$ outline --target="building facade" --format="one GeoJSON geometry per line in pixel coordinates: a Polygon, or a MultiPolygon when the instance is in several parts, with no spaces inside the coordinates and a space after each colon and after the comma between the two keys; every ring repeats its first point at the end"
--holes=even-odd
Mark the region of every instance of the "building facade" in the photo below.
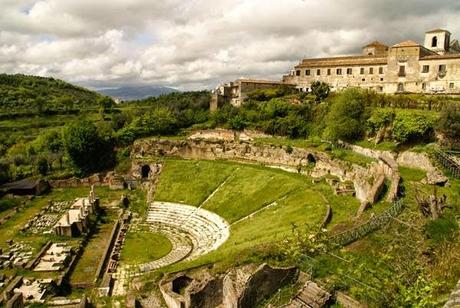
{"type": "Polygon", "coordinates": [[[304,59],[287,75],[283,76],[283,82],[289,84],[295,84],[300,91],[309,91],[313,81],[320,81],[328,83],[333,91],[351,87],[358,87],[372,89],[381,93],[397,93],[408,92],[434,94],[432,93],[460,94],[460,47],[457,40],[451,41],[451,32],[441,29],[425,32],[425,40],[423,45],[413,41],[405,41],[390,47],[378,41],[373,42],[363,47],[362,55],[322,58],[304,59]]]}
{"type": "Polygon", "coordinates": [[[229,103],[237,107],[241,106],[241,105],[247,97],[250,92],[257,90],[261,90],[277,88],[283,86],[295,87],[296,85],[288,82],[280,81],[261,80],[251,79],[239,79],[235,81],[225,84],[219,85],[214,91],[211,99],[210,110],[213,111],[224,104],[229,103]]]}

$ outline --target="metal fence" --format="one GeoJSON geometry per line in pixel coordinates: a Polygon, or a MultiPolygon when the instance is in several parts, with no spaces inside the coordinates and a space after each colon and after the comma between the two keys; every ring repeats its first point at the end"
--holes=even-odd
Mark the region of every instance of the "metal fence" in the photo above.
{"type": "Polygon", "coordinates": [[[446,169],[451,173],[453,177],[458,178],[460,178],[460,166],[458,162],[454,160],[452,156],[450,156],[457,152],[452,152],[448,153],[440,150],[435,150],[434,155],[435,159],[446,169]]]}
{"type": "Polygon", "coordinates": [[[404,206],[403,199],[397,199],[392,205],[392,206],[376,217],[372,218],[368,221],[351,229],[338,234],[334,235],[330,237],[330,242],[334,244],[341,245],[346,245],[351,243],[379,229],[390,222],[392,219],[400,214],[404,206]]]}

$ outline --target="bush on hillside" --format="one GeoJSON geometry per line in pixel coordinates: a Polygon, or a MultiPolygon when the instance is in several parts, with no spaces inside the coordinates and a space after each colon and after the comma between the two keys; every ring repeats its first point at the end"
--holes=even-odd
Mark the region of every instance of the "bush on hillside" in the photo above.
{"type": "Polygon", "coordinates": [[[76,170],[78,175],[86,175],[92,172],[103,170],[106,168],[111,167],[114,162],[114,154],[112,142],[108,136],[101,136],[96,127],[93,123],[85,120],[78,120],[66,126],[63,136],[63,141],[66,152],[76,170]]]}
{"type": "Polygon", "coordinates": [[[340,140],[352,141],[361,138],[365,131],[365,124],[367,119],[366,108],[366,91],[354,88],[346,90],[335,95],[332,100],[329,112],[325,118],[326,126],[325,135],[328,139],[335,140],[342,139],[340,140]]]}
{"type": "Polygon", "coordinates": [[[460,106],[458,105],[451,104],[441,112],[440,118],[438,122],[437,128],[444,134],[449,138],[456,139],[460,139],[460,106]]]}
{"type": "Polygon", "coordinates": [[[418,142],[428,140],[433,136],[434,130],[435,117],[433,115],[422,112],[406,111],[401,111],[396,113],[393,125],[393,135],[396,141],[403,143],[412,142],[418,142]]]}

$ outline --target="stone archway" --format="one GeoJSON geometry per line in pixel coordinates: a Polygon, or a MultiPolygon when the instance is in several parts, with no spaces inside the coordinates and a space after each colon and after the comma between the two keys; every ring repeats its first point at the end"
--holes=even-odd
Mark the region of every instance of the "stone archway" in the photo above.
{"type": "Polygon", "coordinates": [[[144,179],[148,179],[151,171],[151,169],[149,165],[143,165],[141,168],[141,178],[144,179]]]}
{"type": "Polygon", "coordinates": [[[314,155],[310,153],[307,155],[307,159],[308,163],[316,164],[316,159],[314,155]]]}

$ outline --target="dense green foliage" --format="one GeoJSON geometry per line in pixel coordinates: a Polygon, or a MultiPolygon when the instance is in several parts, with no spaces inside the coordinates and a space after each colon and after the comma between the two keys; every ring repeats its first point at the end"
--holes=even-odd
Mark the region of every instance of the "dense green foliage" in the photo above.
{"type": "Polygon", "coordinates": [[[342,93],[342,95],[338,95],[333,98],[329,113],[326,118],[326,123],[327,127],[325,134],[329,139],[334,140],[340,139],[350,141],[358,139],[362,137],[365,131],[365,127],[364,125],[367,115],[365,111],[366,99],[365,92],[357,89],[351,89],[342,93]]]}
{"type": "Polygon", "coordinates": [[[76,168],[79,174],[84,175],[91,173],[89,172],[99,171],[112,166],[114,160],[113,143],[109,136],[103,136],[93,123],[86,121],[77,121],[67,126],[63,134],[63,139],[64,147],[71,161],[76,168]]]}
{"type": "Polygon", "coordinates": [[[96,93],[53,78],[48,78],[33,76],[0,74],[0,111],[11,114],[28,112],[43,113],[52,113],[57,111],[74,110],[91,107],[96,107],[95,103],[100,95],[96,93]]]}
{"type": "Polygon", "coordinates": [[[393,125],[393,134],[396,140],[404,143],[405,142],[412,141],[410,142],[425,140],[423,139],[431,137],[434,132],[434,125],[435,119],[431,116],[427,114],[403,111],[396,113],[393,125]]]}
{"type": "Polygon", "coordinates": [[[319,81],[314,81],[311,85],[311,93],[315,96],[315,100],[318,102],[320,102],[324,100],[329,96],[330,92],[330,87],[327,83],[319,81]]]}
{"type": "Polygon", "coordinates": [[[385,109],[374,109],[367,121],[368,131],[369,135],[374,135],[383,130],[387,130],[387,136],[396,141],[402,143],[409,143],[429,141],[433,138],[436,120],[437,116],[431,112],[426,111],[385,109]]]}
{"type": "Polygon", "coordinates": [[[442,111],[438,124],[438,129],[448,137],[454,139],[460,139],[460,106],[452,104],[442,111]]]}

